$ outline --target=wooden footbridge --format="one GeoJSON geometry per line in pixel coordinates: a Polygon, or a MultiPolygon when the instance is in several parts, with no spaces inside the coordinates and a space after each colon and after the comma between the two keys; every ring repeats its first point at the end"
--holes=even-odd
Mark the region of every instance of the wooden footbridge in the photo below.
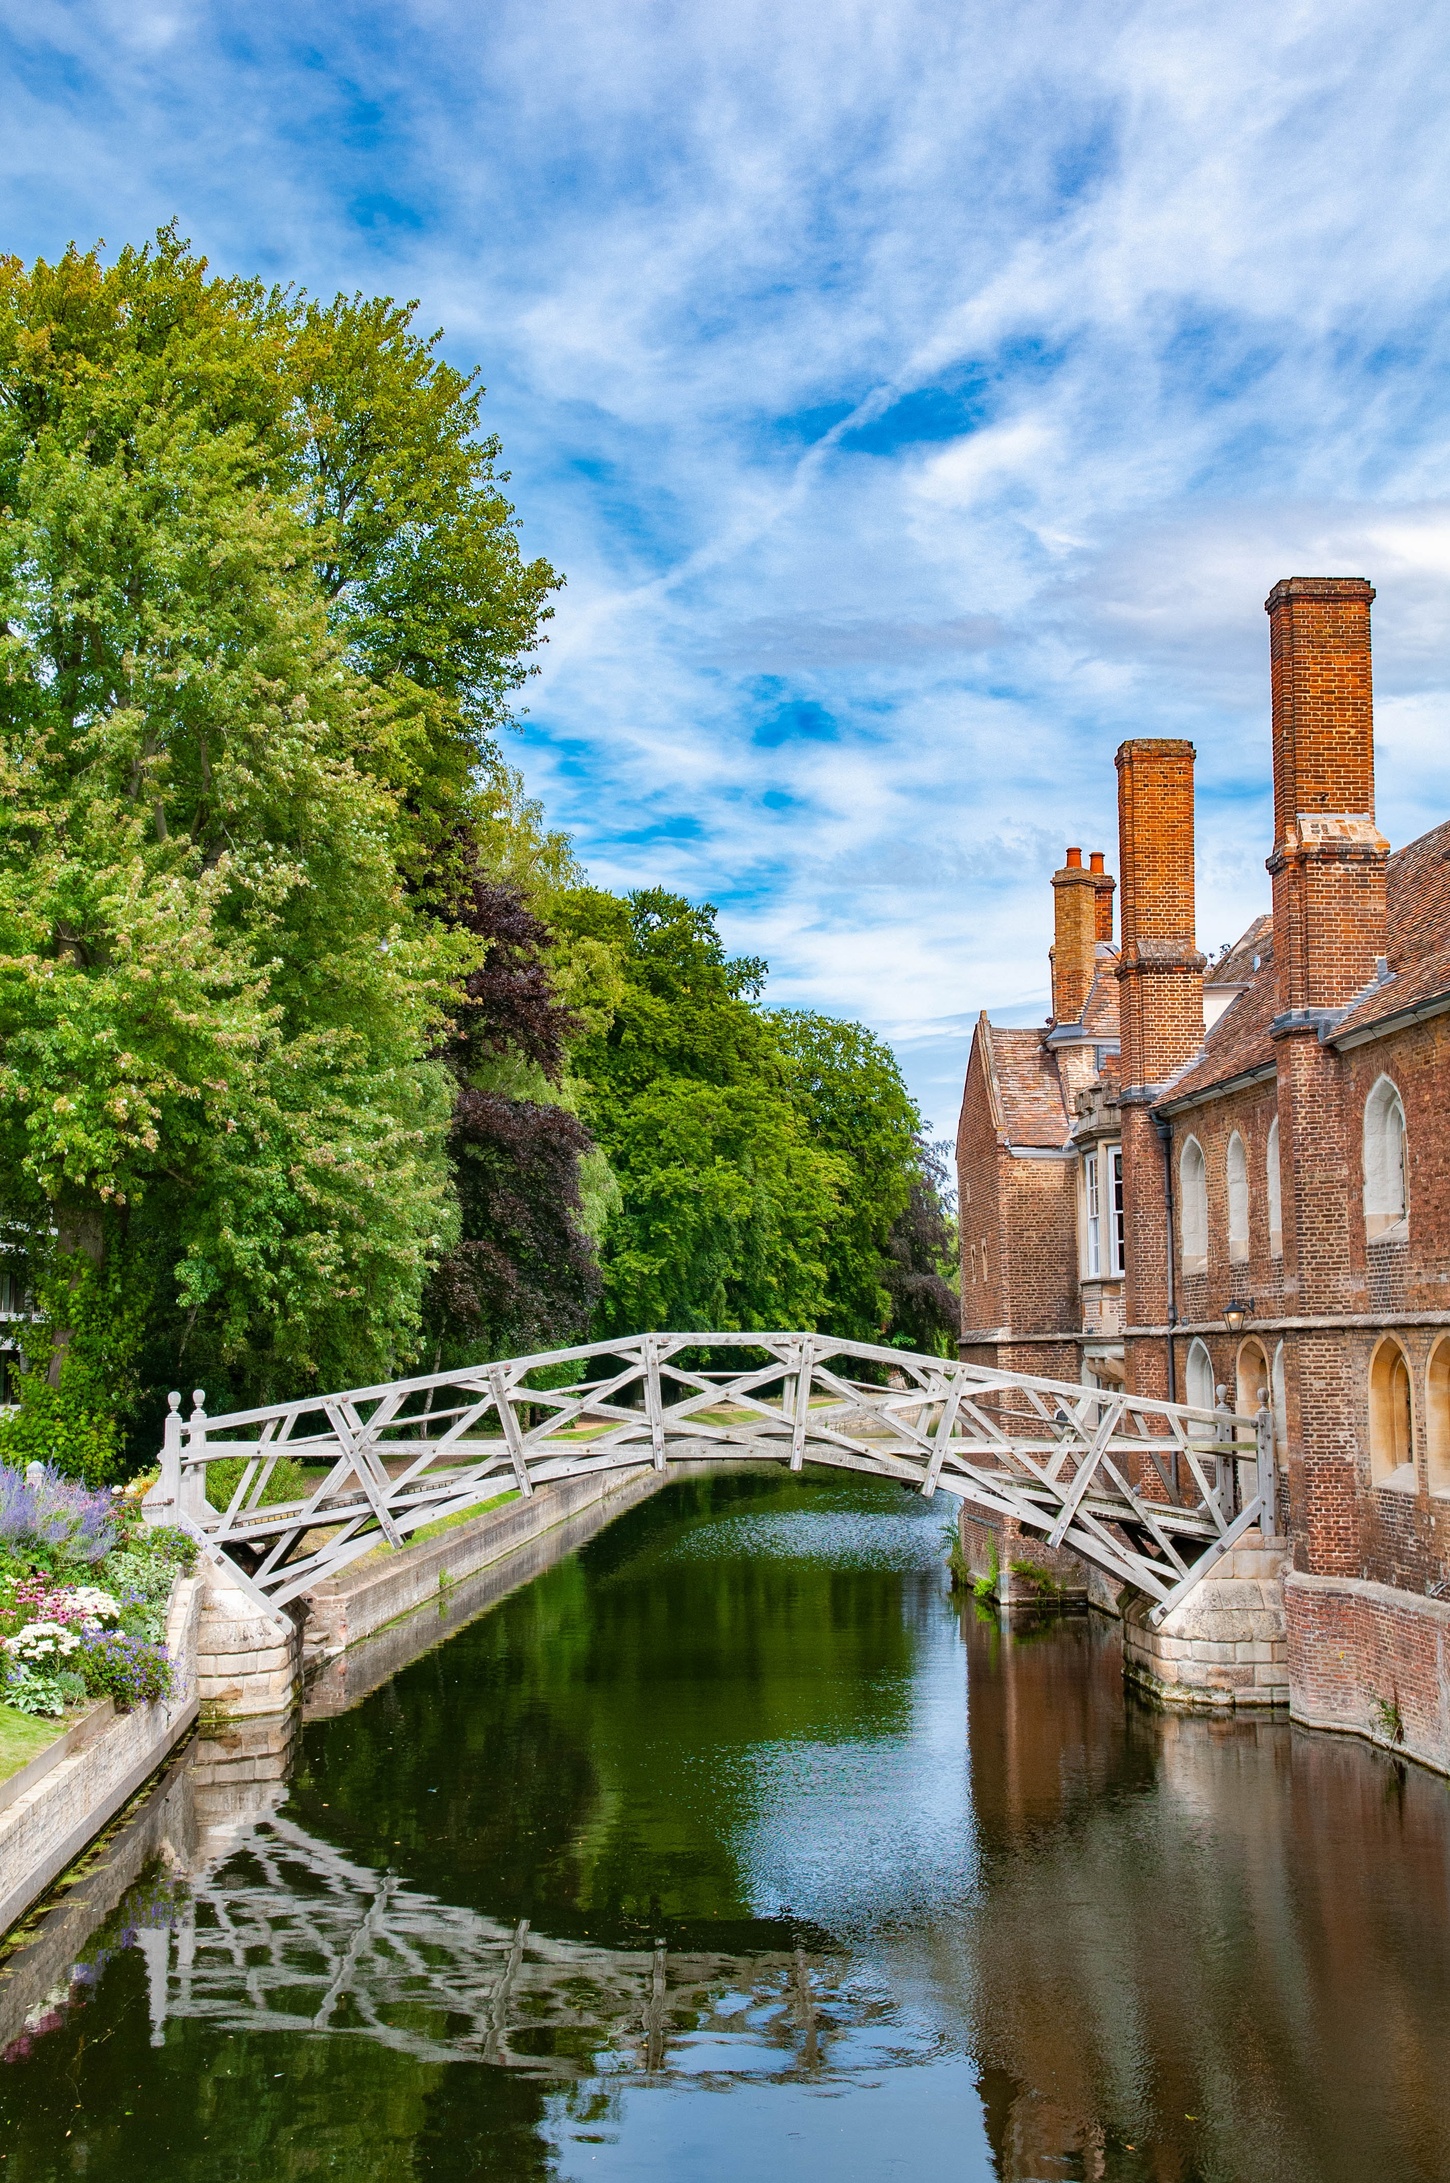
{"type": "Polygon", "coordinates": [[[1148,1596],[1156,1623],[1254,1526],[1273,1530],[1274,1464],[1270,1412],[1247,1417],[805,1333],[651,1333],[208,1417],[199,1392],[188,1420],[172,1395],[159,1479],[146,1504],[153,1520],[183,1523],[281,1607],[383,1542],[400,1548],[418,1531],[512,1490],[529,1497],[565,1480],[690,1463],[824,1465],[893,1480],[928,1497],[947,1492],[987,1519],[1008,1519],[1148,1596]],[[304,1497],[273,1499],[275,1466],[285,1457],[303,1468],[304,1497]],[[207,1491],[207,1467],[240,1458],[241,1471],[225,1504],[207,1491]]]}

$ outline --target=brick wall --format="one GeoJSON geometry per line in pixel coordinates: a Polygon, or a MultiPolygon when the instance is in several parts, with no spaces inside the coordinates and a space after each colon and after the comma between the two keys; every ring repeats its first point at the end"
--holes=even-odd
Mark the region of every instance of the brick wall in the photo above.
{"type": "Polygon", "coordinates": [[[1450,1773],[1450,1604],[1409,1596],[1376,1583],[1292,1574],[1285,1583],[1285,1599],[1292,1715],[1310,1725],[1352,1731],[1450,1773]]]}
{"type": "Polygon", "coordinates": [[[1001,1255],[1002,1213],[999,1184],[1000,1148],[986,1064],[987,1034],[984,1016],[974,1032],[958,1128],[957,1153],[961,1270],[960,1289],[963,1329],[998,1327],[1005,1318],[1001,1255]],[[984,1274],[982,1244],[986,1242],[986,1262],[984,1274]]]}

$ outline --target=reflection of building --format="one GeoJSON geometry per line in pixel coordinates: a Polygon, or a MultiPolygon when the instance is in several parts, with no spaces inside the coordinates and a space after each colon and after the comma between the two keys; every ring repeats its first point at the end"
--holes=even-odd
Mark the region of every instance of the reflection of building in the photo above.
{"type": "Polygon", "coordinates": [[[965,1626],[973,1656],[968,1731],[985,1876],[963,1933],[972,2040],[993,2147],[1004,2183],[1044,2183],[1044,2178],[1233,2176],[1241,2183],[1443,2173],[1435,2147],[1450,2141],[1450,2079],[1442,2060],[1450,2022],[1450,1913],[1443,1882],[1447,1838],[1444,1788],[1427,1776],[1343,1742],[1302,1732],[1283,1721],[1170,1716],[1121,1701],[1112,1624],[1082,1620],[1028,1641],[995,1619],[965,1626]],[[1392,2028],[1366,2041],[1366,2024],[1392,2028]]]}
{"type": "Polygon", "coordinates": [[[1193,746],[1177,740],[1131,740],[1118,751],[1121,943],[1112,947],[1112,879],[1074,849],[1054,879],[1053,1016],[1041,1030],[1005,1030],[980,1019],[968,1068],[959,1137],[964,1357],[1213,1406],[1219,1387],[1241,1412],[1272,1405],[1283,1466],[1281,1511],[1294,1561],[1285,1596],[1294,1705],[1308,1719],[1384,1733],[1450,1769],[1450,1699],[1437,1664],[1450,1642],[1450,1607],[1442,1607],[1450,1542],[1450,1176],[1443,1149],[1450,1090],[1450,823],[1392,855],[1375,823],[1369,616],[1372,588],[1360,579],[1288,579],[1270,594],[1274,802],[1272,909],[1208,970],[1194,934],[1193,746]]]}

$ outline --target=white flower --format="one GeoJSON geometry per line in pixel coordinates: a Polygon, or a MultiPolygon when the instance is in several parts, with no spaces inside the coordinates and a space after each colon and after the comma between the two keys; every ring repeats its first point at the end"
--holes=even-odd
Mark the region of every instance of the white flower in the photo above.
{"type": "Polygon", "coordinates": [[[67,1592],[67,1603],[81,1613],[84,1625],[88,1631],[99,1630],[104,1623],[120,1621],[121,1607],[115,1597],[99,1587],[81,1586],[67,1592]]]}
{"type": "Polygon", "coordinates": [[[72,1627],[53,1621],[37,1621],[28,1624],[4,1643],[13,1658],[24,1661],[34,1661],[65,1657],[77,1650],[81,1642],[79,1634],[72,1627]]]}

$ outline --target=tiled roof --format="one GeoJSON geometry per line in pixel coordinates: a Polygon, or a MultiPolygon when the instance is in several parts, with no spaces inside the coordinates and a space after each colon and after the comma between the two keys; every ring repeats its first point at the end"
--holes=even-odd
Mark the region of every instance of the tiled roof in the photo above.
{"type": "Polygon", "coordinates": [[[1095,975],[1082,1012],[1081,1023],[1085,1032],[1106,1039],[1119,1037],[1119,991],[1116,973],[1119,952],[1106,942],[1097,946],[1095,975]]]}
{"type": "Polygon", "coordinates": [[[1067,1145],[1070,1129],[1054,1054],[1046,1047],[1046,1032],[1033,1028],[1004,1028],[993,1025],[990,1030],[990,1049],[1004,1131],[1009,1144],[1030,1147],[1059,1147],[1067,1145]]]}
{"type": "MultiPolygon", "coordinates": [[[[1336,1038],[1390,1017],[1450,989],[1450,822],[1444,823],[1392,855],[1387,870],[1388,964],[1393,975],[1366,995],[1336,1029],[1336,1038]]],[[[1268,1028],[1277,1010],[1270,921],[1260,917],[1224,961],[1261,958],[1261,968],[1211,1028],[1198,1055],[1164,1093],[1166,1104],[1207,1089],[1276,1060],[1268,1028]]],[[[1214,967],[1214,982],[1228,982],[1220,965],[1214,967]]]]}
{"type": "Polygon", "coordinates": [[[1260,944],[1261,967],[1211,1027],[1197,1056],[1163,1093],[1169,1104],[1263,1066],[1273,1067],[1276,1053],[1268,1029],[1277,1010],[1277,986],[1272,955],[1260,944]]]}
{"type": "Polygon", "coordinates": [[[1243,936],[1216,961],[1207,966],[1204,982],[1206,986],[1233,985],[1247,985],[1272,953],[1272,915],[1267,912],[1254,920],[1243,936]]]}
{"type": "Polygon", "coordinates": [[[1358,1003],[1337,1030],[1340,1036],[1401,1012],[1450,988],[1450,822],[1443,823],[1393,855],[1388,864],[1388,964],[1393,975],[1358,1003]]]}

